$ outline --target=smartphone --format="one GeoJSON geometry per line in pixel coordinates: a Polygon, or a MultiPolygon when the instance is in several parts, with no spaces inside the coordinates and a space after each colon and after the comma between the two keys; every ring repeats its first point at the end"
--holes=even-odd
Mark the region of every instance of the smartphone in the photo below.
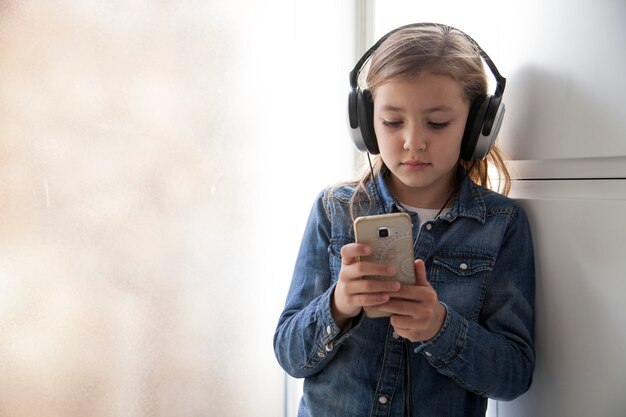
{"type": "MultiPolygon", "coordinates": [[[[354,222],[355,242],[370,245],[373,250],[373,254],[359,259],[361,260],[393,266],[398,271],[394,277],[372,276],[366,276],[365,279],[396,280],[404,284],[415,284],[416,280],[414,263],[412,225],[410,217],[407,213],[400,212],[388,214],[358,217],[354,222]]],[[[378,311],[368,310],[365,313],[367,317],[387,317],[388,313],[378,311]]]]}

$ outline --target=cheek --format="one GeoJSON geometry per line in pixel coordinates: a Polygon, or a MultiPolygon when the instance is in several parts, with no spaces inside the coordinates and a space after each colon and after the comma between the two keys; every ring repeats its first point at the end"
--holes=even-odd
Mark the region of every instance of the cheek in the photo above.
{"type": "Polygon", "coordinates": [[[395,159],[394,155],[398,152],[394,152],[390,147],[389,144],[385,140],[381,140],[379,139],[378,141],[380,154],[379,154],[382,159],[386,164],[390,164],[395,159]]]}
{"type": "Polygon", "coordinates": [[[388,144],[389,140],[389,136],[388,132],[385,131],[381,125],[375,123],[374,127],[374,131],[379,147],[381,146],[385,146],[388,144]]]}
{"type": "Polygon", "coordinates": [[[461,124],[457,126],[454,132],[451,132],[451,137],[450,139],[451,147],[456,154],[457,158],[460,154],[462,142],[463,137],[465,129],[465,124],[461,124]]]}
{"type": "Polygon", "coordinates": [[[382,156],[396,153],[401,150],[403,145],[401,139],[395,138],[387,132],[383,132],[381,128],[381,131],[375,130],[377,142],[382,156]]]}
{"type": "Polygon", "coordinates": [[[455,133],[445,138],[445,140],[433,141],[431,145],[431,151],[436,155],[438,155],[440,160],[451,161],[456,162],[460,156],[462,136],[463,132],[460,133],[460,136],[455,133]]]}

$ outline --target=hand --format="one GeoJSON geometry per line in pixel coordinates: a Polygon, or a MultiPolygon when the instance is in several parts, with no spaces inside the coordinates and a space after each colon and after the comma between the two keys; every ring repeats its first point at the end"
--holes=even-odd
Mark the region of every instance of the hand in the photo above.
{"type": "Polygon", "coordinates": [[[386,281],[367,279],[362,277],[375,275],[392,277],[397,273],[393,267],[369,262],[359,261],[359,257],[371,255],[373,249],[368,245],[352,243],[342,247],[340,252],[342,263],[337,284],[334,291],[331,307],[333,318],[341,329],[350,318],[357,316],[361,311],[363,307],[377,306],[390,300],[390,293],[396,293],[402,287],[398,281],[386,281]]]}
{"type": "Polygon", "coordinates": [[[377,306],[376,310],[385,311],[392,314],[390,319],[396,333],[412,342],[429,340],[437,334],[443,325],[446,315],[446,309],[439,301],[435,291],[427,280],[425,265],[422,260],[415,260],[416,285],[402,285],[400,290],[386,303],[377,306]]]}

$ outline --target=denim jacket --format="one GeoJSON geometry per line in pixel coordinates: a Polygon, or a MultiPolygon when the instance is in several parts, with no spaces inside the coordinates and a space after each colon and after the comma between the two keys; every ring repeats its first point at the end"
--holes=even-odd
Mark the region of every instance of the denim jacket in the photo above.
{"type": "MultiPolygon", "coordinates": [[[[534,340],[534,259],[531,234],[525,213],[515,201],[482,188],[465,177],[450,211],[418,229],[417,214],[412,214],[415,258],[425,260],[428,279],[448,313],[440,332],[431,341],[410,343],[411,391],[414,415],[422,417],[468,417],[485,415],[488,397],[501,400],[511,400],[525,392],[530,386],[535,362],[534,340]]],[[[274,348],[277,359],[286,372],[295,378],[306,378],[298,416],[332,417],[403,416],[405,356],[403,352],[403,339],[394,333],[388,318],[369,319],[360,314],[344,329],[338,328],[331,315],[330,303],[341,265],[340,247],[355,240],[348,203],[354,192],[353,185],[327,189],[320,194],[310,213],[297,259],[286,303],[274,336],[274,348]]],[[[402,207],[391,195],[382,175],[376,179],[380,195],[373,208],[358,215],[403,211],[402,207]]],[[[368,183],[369,195],[377,195],[372,183],[368,183]]]]}

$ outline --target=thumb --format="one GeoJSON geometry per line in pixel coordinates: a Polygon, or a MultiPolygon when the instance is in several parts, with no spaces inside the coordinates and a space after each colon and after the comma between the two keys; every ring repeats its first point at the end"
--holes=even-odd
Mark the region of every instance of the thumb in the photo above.
{"type": "Polygon", "coordinates": [[[431,286],[427,278],[426,270],[424,261],[420,259],[416,259],[414,263],[415,265],[416,281],[416,285],[421,286],[431,286]]]}

